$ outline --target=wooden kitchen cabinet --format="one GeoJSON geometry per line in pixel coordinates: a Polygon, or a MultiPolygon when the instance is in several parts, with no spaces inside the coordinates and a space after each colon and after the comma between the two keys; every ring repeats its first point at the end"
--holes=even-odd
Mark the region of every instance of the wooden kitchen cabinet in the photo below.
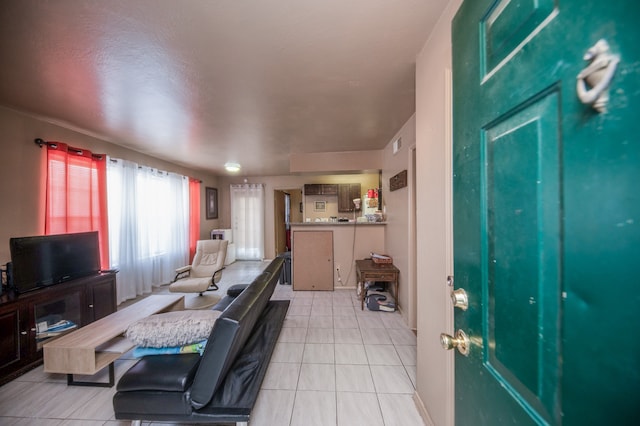
{"type": "Polygon", "coordinates": [[[338,195],[338,184],[304,184],[304,195],[338,195]]]}
{"type": "Polygon", "coordinates": [[[361,185],[358,183],[353,183],[349,184],[338,184],[338,212],[354,212],[354,206],[353,199],[361,198],[361,185]]]}
{"type": "Polygon", "coordinates": [[[333,291],[334,287],[334,275],[333,270],[334,266],[333,255],[333,231],[292,231],[292,237],[293,251],[292,249],[293,285],[293,290],[322,290],[333,291]]]}

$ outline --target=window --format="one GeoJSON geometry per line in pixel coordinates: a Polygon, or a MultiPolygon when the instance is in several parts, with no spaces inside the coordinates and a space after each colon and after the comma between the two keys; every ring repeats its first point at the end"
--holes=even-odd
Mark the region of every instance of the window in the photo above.
{"type": "Polygon", "coordinates": [[[110,159],[108,167],[108,188],[111,259],[112,267],[119,269],[117,284],[119,302],[130,299],[142,294],[151,292],[153,287],[171,282],[175,275],[175,269],[189,263],[189,179],[183,176],[140,166],[125,160],[110,159]]]}
{"type": "Polygon", "coordinates": [[[105,269],[109,268],[108,230],[106,212],[107,195],[106,190],[106,171],[104,155],[94,155],[90,151],[71,147],[64,143],[50,142],[47,146],[47,177],[45,231],[46,235],[92,231],[99,231],[101,268],[105,269]]]}

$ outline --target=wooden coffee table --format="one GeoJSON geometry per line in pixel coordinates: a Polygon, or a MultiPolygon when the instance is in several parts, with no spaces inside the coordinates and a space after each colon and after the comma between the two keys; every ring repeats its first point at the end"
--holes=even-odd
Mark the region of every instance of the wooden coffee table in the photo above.
{"type": "Polygon", "coordinates": [[[87,325],[44,344],[44,371],[48,373],[60,373],[67,374],[69,385],[114,386],[114,367],[113,362],[126,352],[135,347],[134,343],[126,339],[123,335],[129,325],[136,321],[157,313],[184,309],[184,295],[151,295],[142,300],[87,325]],[[109,365],[109,382],[80,382],[73,379],[73,374],[93,375],[109,365]]]}

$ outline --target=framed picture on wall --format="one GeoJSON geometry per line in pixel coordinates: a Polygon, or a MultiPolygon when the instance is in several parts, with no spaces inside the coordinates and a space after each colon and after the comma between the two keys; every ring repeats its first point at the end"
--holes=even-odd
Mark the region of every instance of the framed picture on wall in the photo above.
{"type": "Polygon", "coordinates": [[[319,212],[325,212],[326,210],[326,202],[324,201],[315,201],[314,210],[314,211],[319,212]]]}
{"type": "Polygon", "coordinates": [[[206,219],[218,219],[218,201],[217,197],[218,193],[217,188],[206,187],[206,219]]]}

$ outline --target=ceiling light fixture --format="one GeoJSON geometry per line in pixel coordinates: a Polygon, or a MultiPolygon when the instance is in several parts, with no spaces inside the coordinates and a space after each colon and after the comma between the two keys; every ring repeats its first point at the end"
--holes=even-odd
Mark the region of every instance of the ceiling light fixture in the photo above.
{"type": "Polygon", "coordinates": [[[239,171],[241,167],[240,164],[237,163],[227,162],[224,167],[229,172],[230,172],[234,173],[239,171]]]}

